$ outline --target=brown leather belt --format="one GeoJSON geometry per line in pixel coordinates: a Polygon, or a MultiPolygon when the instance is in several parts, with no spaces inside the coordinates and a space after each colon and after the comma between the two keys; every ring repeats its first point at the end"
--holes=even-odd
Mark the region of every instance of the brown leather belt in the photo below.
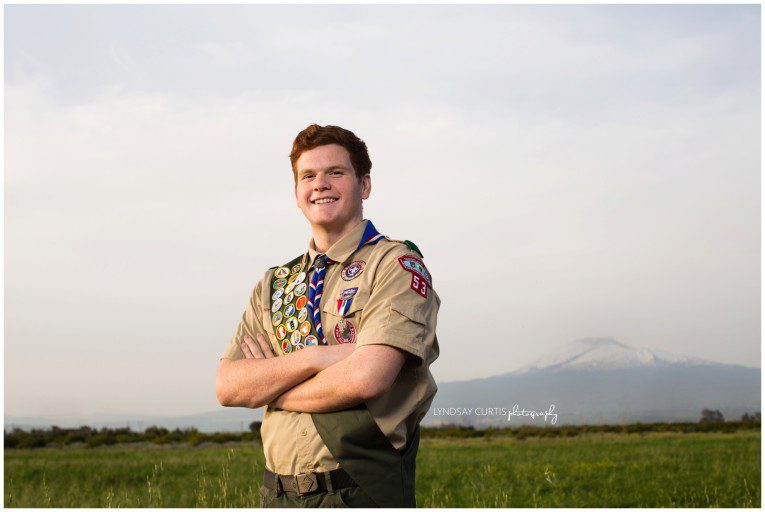
{"type": "Polygon", "coordinates": [[[336,489],[351,487],[357,487],[356,483],[344,469],[340,468],[326,472],[315,472],[303,473],[295,475],[278,475],[265,468],[264,471],[264,486],[272,490],[277,490],[280,486],[282,491],[296,493],[300,495],[318,492],[323,492],[329,490],[325,478],[330,478],[331,488],[336,489]]]}

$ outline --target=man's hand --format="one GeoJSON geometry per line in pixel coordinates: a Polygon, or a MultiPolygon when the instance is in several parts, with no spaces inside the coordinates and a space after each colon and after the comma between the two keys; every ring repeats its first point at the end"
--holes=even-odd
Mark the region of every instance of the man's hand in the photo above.
{"type": "Polygon", "coordinates": [[[253,341],[252,338],[247,335],[244,336],[244,340],[240,345],[246,359],[259,358],[272,358],[276,356],[271,346],[261,333],[256,334],[257,342],[253,341]]]}

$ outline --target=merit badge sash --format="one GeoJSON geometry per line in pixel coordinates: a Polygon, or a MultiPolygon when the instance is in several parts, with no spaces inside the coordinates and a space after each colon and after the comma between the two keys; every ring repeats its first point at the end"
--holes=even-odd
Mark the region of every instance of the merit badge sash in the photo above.
{"type": "Polygon", "coordinates": [[[308,253],[296,258],[275,270],[270,284],[272,293],[270,312],[272,329],[281,346],[282,352],[286,354],[306,346],[314,346],[319,344],[310,316],[307,294],[308,285],[307,280],[307,270],[308,253]]]}

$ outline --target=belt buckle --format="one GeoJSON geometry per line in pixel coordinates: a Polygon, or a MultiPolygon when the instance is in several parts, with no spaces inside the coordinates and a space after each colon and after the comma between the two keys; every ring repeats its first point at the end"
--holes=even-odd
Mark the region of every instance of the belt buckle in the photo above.
{"type": "Polygon", "coordinates": [[[296,490],[299,495],[307,494],[314,491],[318,489],[318,482],[316,473],[312,472],[307,473],[300,473],[294,476],[294,481],[296,484],[297,489],[296,490]]]}

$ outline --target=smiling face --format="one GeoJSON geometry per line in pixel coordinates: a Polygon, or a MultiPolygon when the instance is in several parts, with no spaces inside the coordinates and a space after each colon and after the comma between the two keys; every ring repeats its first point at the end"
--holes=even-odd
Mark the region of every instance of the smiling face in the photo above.
{"type": "Polygon", "coordinates": [[[329,232],[343,232],[352,228],[362,220],[362,200],[369,197],[371,190],[371,183],[369,174],[364,175],[360,182],[357,177],[348,152],[342,145],[330,144],[317,147],[302,153],[296,163],[297,182],[295,189],[297,204],[314,229],[319,228],[329,232]]]}

